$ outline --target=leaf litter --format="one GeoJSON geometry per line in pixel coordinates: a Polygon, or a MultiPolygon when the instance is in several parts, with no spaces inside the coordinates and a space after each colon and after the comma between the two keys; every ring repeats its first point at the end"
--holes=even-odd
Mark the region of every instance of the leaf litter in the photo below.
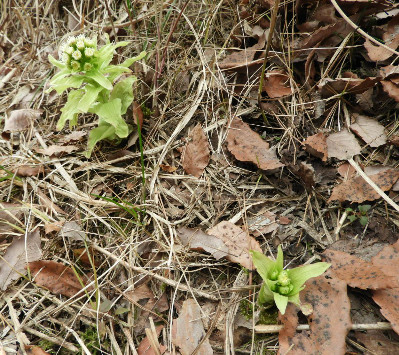
{"type": "MultiPolygon", "coordinates": [[[[394,53],[369,40],[377,37],[394,50],[398,50],[398,7],[390,2],[342,1],[338,3],[301,1],[279,4],[274,30],[272,16],[274,1],[255,0],[201,7],[201,17],[209,19],[205,31],[198,18],[198,5],[195,1],[177,9],[182,16],[165,16],[168,10],[146,2],[134,4],[135,22],[130,22],[129,9],[115,11],[111,3],[105,17],[101,10],[92,12],[90,5],[81,7],[86,30],[108,35],[117,43],[122,37],[131,43],[119,52],[115,64],[142,47],[143,37],[149,42],[147,59],[131,68],[139,79],[134,89],[135,99],[125,118],[132,135],[114,145],[106,142],[86,161],[76,149],[87,136],[93,122],[90,114],[78,122],[78,130],[56,132],[54,124],[66,97],[42,94],[50,68],[46,60],[47,54],[56,55],[55,43],[68,34],[58,30],[66,23],[75,31],[77,23],[70,15],[76,10],[67,4],[65,13],[52,6],[29,9],[41,23],[16,21],[26,9],[7,6],[2,26],[6,30],[0,51],[5,63],[0,69],[1,112],[5,112],[4,140],[1,146],[1,198],[7,210],[0,222],[2,258],[9,261],[26,247],[18,236],[26,229],[44,225],[46,233],[38,240],[47,261],[39,261],[47,280],[41,281],[53,294],[32,285],[21,269],[6,291],[16,296],[0,310],[6,321],[36,345],[42,332],[59,336],[61,346],[67,346],[68,329],[52,322],[40,322],[40,312],[71,327],[84,342],[86,329],[99,327],[95,334],[108,334],[98,347],[104,352],[124,353],[145,346],[144,353],[187,351],[186,330],[195,324],[198,328],[189,343],[197,347],[205,336],[212,353],[238,344],[241,328],[236,326],[248,299],[258,315],[260,310],[251,293],[258,280],[240,267],[251,269],[250,248],[267,253],[281,243],[294,263],[301,263],[328,248],[325,255],[331,255],[331,245],[314,243],[311,238],[337,237],[346,250],[327,279],[312,280],[300,295],[310,306],[299,319],[297,309],[284,321],[285,330],[280,333],[280,354],[294,344],[289,353],[354,353],[360,350],[353,345],[353,334],[344,345],[350,326],[346,286],[365,289],[351,298],[372,297],[385,317],[398,332],[396,246],[389,246],[370,261],[360,259],[353,246],[396,240],[397,213],[376,200],[380,197],[345,161],[352,158],[396,202],[398,129],[395,118],[399,99],[399,70],[392,60],[394,53]],[[59,267],[47,267],[45,263],[66,260],[79,266],[82,280],[93,272],[91,260],[81,261],[85,250],[96,256],[100,295],[125,311],[91,316],[80,298],[67,305],[64,300],[81,291],[82,284],[71,275],[77,275],[62,262],[59,267]],[[229,305],[222,324],[212,329],[213,312],[206,315],[198,308],[208,298],[229,305]],[[356,212],[364,202],[372,200],[365,227],[343,220],[347,206],[356,212]],[[43,60],[32,60],[31,43],[25,38],[35,38],[43,60]],[[15,175],[15,168],[45,166],[45,173],[32,171],[15,175]],[[176,150],[185,145],[186,153],[180,168],[176,150]],[[299,320],[309,322],[309,330],[295,331],[299,320]],[[109,316],[115,317],[122,332],[114,332],[109,316]],[[170,332],[181,321],[173,346],[170,332]],[[347,18],[367,34],[357,35],[347,18]],[[154,40],[166,44],[154,55],[154,40]],[[259,80],[262,72],[266,82],[259,95],[259,80]],[[265,47],[269,33],[271,40],[265,62],[265,47]],[[142,127],[140,143],[134,122],[142,127]],[[56,146],[59,152],[54,154],[43,147],[56,146]],[[193,129],[185,139],[183,134],[194,121],[193,129]],[[13,323],[14,310],[23,326],[13,323]],[[130,322],[138,312],[143,317],[136,322],[130,322]],[[53,281],[59,279],[63,289],[57,289],[53,281]],[[154,20],[154,26],[146,26],[148,17],[154,20]],[[45,291],[45,303],[37,302],[45,291]],[[148,322],[154,315],[155,329],[148,322]],[[35,315],[24,310],[35,307],[35,315]],[[349,17],[343,19],[338,7],[349,17]],[[138,219],[131,217],[137,207],[138,219]],[[198,251],[211,254],[206,259],[198,251]],[[205,317],[209,325],[200,327],[205,317]],[[58,271],[70,278],[64,281],[58,271]],[[34,35],[36,30],[49,36],[34,35]],[[71,313],[75,306],[83,311],[71,313]]],[[[246,352],[276,351],[274,337],[242,345],[246,352]]],[[[246,320],[256,332],[258,316],[246,320]]],[[[371,350],[370,342],[359,335],[358,340],[371,350]]],[[[0,338],[8,331],[2,328],[0,338]]]]}

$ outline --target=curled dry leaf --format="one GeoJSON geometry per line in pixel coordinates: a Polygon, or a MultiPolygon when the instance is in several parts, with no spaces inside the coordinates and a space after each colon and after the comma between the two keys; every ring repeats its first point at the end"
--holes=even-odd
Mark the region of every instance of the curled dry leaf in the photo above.
{"type": "Polygon", "coordinates": [[[34,109],[21,109],[12,111],[10,115],[6,118],[3,132],[11,133],[16,132],[23,131],[27,130],[30,126],[32,126],[35,120],[39,119],[43,111],[34,109]]]}
{"type": "Polygon", "coordinates": [[[332,264],[330,269],[332,274],[336,277],[346,282],[349,286],[364,289],[372,289],[374,290],[384,288],[391,288],[398,287],[399,285],[397,278],[384,273],[380,267],[344,252],[340,251],[327,249],[323,252],[322,256],[326,259],[326,261],[332,264]]]}
{"type": "Polygon", "coordinates": [[[389,80],[380,81],[384,91],[392,98],[397,102],[399,102],[399,85],[397,85],[393,82],[389,80]]]}
{"type": "Polygon", "coordinates": [[[385,130],[384,126],[380,124],[377,120],[372,119],[366,116],[356,114],[354,115],[356,122],[350,126],[350,129],[364,141],[372,147],[377,147],[386,143],[387,137],[384,131],[385,130]]]}
{"type": "Polygon", "coordinates": [[[280,318],[285,326],[280,332],[279,337],[280,346],[279,353],[281,355],[289,353],[296,354],[310,354],[308,355],[325,354],[344,355],[346,352],[346,337],[351,328],[350,307],[350,302],[346,292],[347,286],[344,281],[334,278],[326,278],[329,272],[306,282],[306,286],[300,295],[302,303],[309,303],[314,310],[308,318],[310,329],[299,333],[296,332],[297,318],[297,310],[292,306],[288,307],[285,316],[280,318]]]}
{"type": "Polygon", "coordinates": [[[177,169],[177,167],[168,165],[166,164],[160,164],[160,168],[164,171],[170,173],[171,173],[175,172],[177,169]]]}
{"type": "Polygon", "coordinates": [[[377,83],[382,79],[375,77],[368,77],[363,79],[352,77],[334,79],[326,78],[318,85],[322,98],[327,98],[339,94],[343,93],[354,94],[360,94],[373,87],[377,83]]]}
{"type": "MultiPolygon", "coordinates": [[[[341,202],[346,201],[361,203],[365,201],[373,201],[382,197],[360,176],[356,176],[345,181],[335,187],[334,188],[328,202],[337,200],[341,202]]],[[[399,171],[392,169],[388,169],[388,170],[369,176],[372,181],[384,191],[390,190],[399,177],[399,171]]]]}
{"type": "Polygon", "coordinates": [[[40,174],[44,174],[44,167],[43,165],[33,166],[26,165],[22,165],[15,169],[14,172],[17,176],[22,177],[26,177],[37,176],[40,174]]]}
{"type": "Polygon", "coordinates": [[[16,280],[26,273],[25,267],[28,262],[32,262],[40,259],[42,254],[41,245],[41,241],[39,228],[34,231],[26,234],[26,236],[15,238],[11,244],[7,249],[5,254],[0,261],[0,286],[1,290],[5,290],[12,281],[16,280]]]}
{"type": "Polygon", "coordinates": [[[328,157],[327,142],[327,137],[321,132],[320,132],[316,134],[308,137],[302,144],[305,146],[305,150],[311,154],[321,159],[325,162],[326,162],[328,157]]]}
{"type": "Polygon", "coordinates": [[[359,144],[353,134],[346,130],[345,130],[332,134],[328,136],[326,141],[327,145],[328,155],[329,158],[336,158],[340,160],[347,160],[351,158],[355,155],[360,154],[361,148],[359,144]]]}
{"type": "Polygon", "coordinates": [[[67,154],[69,154],[79,149],[77,146],[70,145],[66,146],[54,145],[52,145],[48,147],[43,149],[39,148],[35,150],[41,154],[47,155],[51,157],[58,157],[67,154]]]}
{"type": "MultiPolygon", "coordinates": [[[[151,343],[148,337],[145,337],[140,343],[137,349],[137,351],[138,355],[156,355],[160,353],[158,352],[157,352],[152,348],[151,343]]],[[[163,325],[159,325],[155,327],[156,334],[158,338],[161,332],[164,327],[163,325]]],[[[160,349],[157,350],[162,354],[166,351],[167,347],[163,345],[160,345],[160,349]]]]}
{"type": "Polygon", "coordinates": [[[228,247],[229,253],[226,258],[232,262],[238,263],[244,267],[253,271],[254,267],[252,262],[252,258],[249,252],[250,250],[254,250],[262,252],[258,242],[254,238],[250,237],[248,233],[244,231],[232,223],[227,221],[222,221],[207,231],[208,234],[216,237],[223,241],[226,246],[228,247]]]}
{"type": "Polygon", "coordinates": [[[213,257],[217,260],[227,256],[229,252],[229,249],[225,243],[220,239],[214,236],[205,233],[199,229],[193,229],[182,227],[177,230],[177,234],[181,241],[184,246],[188,246],[192,250],[203,250],[212,254],[213,257]]]}
{"type": "Polygon", "coordinates": [[[290,80],[288,76],[284,71],[280,70],[272,70],[266,74],[264,82],[263,88],[266,92],[270,98],[278,98],[292,94],[292,90],[290,86],[290,80]]]}
{"type": "Polygon", "coordinates": [[[251,162],[258,166],[261,170],[273,170],[278,168],[284,166],[277,158],[276,154],[274,149],[269,149],[269,144],[265,141],[255,132],[251,130],[248,124],[237,118],[234,118],[230,126],[227,137],[227,148],[235,157],[238,160],[246,162],[251,162]]]}
{"type": "Polygon", "coordinates": [[[210,155],[209,144],[206,136],[203,130],[199,124],[190,132],[188,137],[190,141],[186,145],[183,149],[182,158],[182,162],[183,168],[187,173],[197,177],[201,176],[205,168],[208,164],[210,159],[210,155]]]}
{"type": "Polygon", "coordinates": [[[261,236],[259,235],[270,233],[277,229],[279,225],[276,221],[276,216],[273,212],[267,211],[263,213],[263,214],[251,217],[249,217],[247,221],[248,227],[252,235],[256,237],[261,236]]]}
{"type": "Polygon", "coordinates": [[[59,140],[59,143],[66,144],[68,144],[72,142],[78,142],[82,140],[83,138],[87,133],[86,131],[73,131],[73,132],[63,137],[59,140]]]}
{"type": "MultiPolygon", "coordinates": [[[[172,343],[179,348],[182,355],[191,355],[196,348],[200,343],[205,335],[204,327],[201,318],[201,311],[200,307],[194,299],[188,299],[184,302],[178,318],[173,320],[172,333],[172,343]]],[[[210,355],[214,353],[208,339],[207,338],[201,345],[197,353],[203,355],[210,355]]]]}
{"type": "Polygon", "coordinates": [[[65,221],[56,221],[52,223],[45,223],[44,230],[45,228],[45,235],[50,234],[54,232],[59,232],[61,229],[64,222],[65,221]]]}
{"type": "Polygon", "coordinates": [[[30,262],[28,265],[32,277],[37,285],[47,288],[55,295],[63,295],[68,297],[72,297],[83,291],[82,290],[82,284],[85,285],[88,281],[88,277],[85,275],[80,276],[80,281],[79,279],[70,267],[54,261],[40,260],[41,261],[30,262]]]}

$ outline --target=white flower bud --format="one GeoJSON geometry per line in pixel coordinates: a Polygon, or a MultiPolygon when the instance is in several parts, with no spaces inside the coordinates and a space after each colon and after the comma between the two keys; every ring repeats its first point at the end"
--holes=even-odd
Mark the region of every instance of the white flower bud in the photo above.
{"type": "Polygon", "coordinates": [[[86,71],[90,71],[93,67],[91,63],[85,63],[84,66],[84,70],[86,71]]]}
{"type": "Polygon", "coordinates": [[[72,61],[71,64],[72,69],[75,71],[76,71],[80,70],[80,63],[76,61],[72,61]]]}
{"type": "Polygon", "coordinates": [[[95,43],[93,39],[86,38],[84,41],[86,46],[89,47],[94,47],[95,45],[95,43]]]}
{"type": "Polygon", "coordinates": [[[77,60],[81,59],[82,55],[80,51],[78,50],[77,50],[72,53],[72,57],[76,60],[77,60]]]}
{"type": "Polygon", "coordinates": [[[68,54],[64,52],[62,55],[62,61],[65,63],[67,63],[69,60],[70,59],[68,54]]]}
{"type": "Polygon", "coordinates": [[[69,45],[73,45],[76,41],[76,37],[72,36],[70,36],[67,41],[68,46],[69,45]]]}
{"type": "Polygon", "coordinates": [[[85,46],[84,41],[82,40],[78,40],[76,43],[77,48],[79,49],[83,49],[85,46]]]}
{"type": "Polygon", "coordinates": [[[74,49],[73,47],[69,46],[65,46],[64,48],[64,52],[70,55],[73,53],[74,49]]]}
{"type": "Polygon", "coordinates": [[[93,48],[86,48],[84,52],[86,57],[91,57],[93,56],[95,51],[94,50],[93,48]]]}

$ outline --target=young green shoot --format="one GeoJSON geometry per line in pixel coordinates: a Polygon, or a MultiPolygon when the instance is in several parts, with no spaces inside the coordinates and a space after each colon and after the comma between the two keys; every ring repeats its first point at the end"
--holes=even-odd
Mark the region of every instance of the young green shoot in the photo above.
{"type": "Polygon", "coordinates": [[[96,38],[88,38],[83,35],[69,37],[66,42],[61,45],[59,53],[60,61],[49,55],[49,61],[60,70],[50,81],[50,87],[48,91],[56,90],[58,94],[62,94],[65,90],[70,89],[67,100],[57,124],[57,129],[62,130],[68,120],[70,128],[77,125],[79,115],[85,113],[92,113],[98,116],[98,126],[90,131],[88,142],[88,149],[85,157],[90,157],[92,151],[98,142],[105,139],[112,140],[119,140],[127,137],[133,129],[122,117],[127,111],[133,101],[133,84],[137,79],[133,74],[117,82],[123,73],[131,73],[130,66],[135,62],[145,57],[146,53],[144,52],[117,65],[111,65],[115,50],[129,43],[125,41],[114,44],[110,42],[108,37],[105,45],[98,50],[96,38]]]}
{"type": "Polygon", "coordinates": [[[324,262],[320,262],[291,269],[284,270],[283,252],[279,245],[276,261],[257,251],[251,251],[253,262],[259,274],[264,281],[261,287],[258,299],[259,304],[275,303],[281,314],[284,314],[288,303],[291,302],[300,307],[300,303],[299,292],[305,288],[304,284],[309,279],[323,274],[331,265],[324,262]]]}

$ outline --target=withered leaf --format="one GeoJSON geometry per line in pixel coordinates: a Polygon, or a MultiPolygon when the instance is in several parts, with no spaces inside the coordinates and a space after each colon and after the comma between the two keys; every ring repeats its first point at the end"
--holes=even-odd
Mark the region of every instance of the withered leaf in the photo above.
{"type": "Polygon", "coordinates": [[[389,336],[385,336],[384,333],[378,330],[369,330],[365,333],[360,331],[355,332],[355,334],[357,341],[363,344],[371,354],[383,355],[384,354],[399,354],[399,344],[392,341],[392,340],[389,336]]]}
{"type": "Polygon", "coordinates": [[[177,169],[177,167],[168,165],[166,164],[160,164],[160,168],[164,171],[170,173],[171,173],[175,172],[177,169]]]}
{"type": "MultiPolygon", "coordinates": [[[[38,346],[34,345],[25,345],[25,350],[27,355],[49,355],[51,354],[47,352],[38,346]]],[[[23,353],[20,348],[20,350],[18,353],[18,355],[23,354],[23,353]]]]}
{"type": "Polygon", "coordinates": [[[0,202],[0,241],[5,238],[12,232],[17,230],[12,226],[15,225],[20,226],[19,222],[23,214],[23,209],[22,205],[18,204],[11,203],[5,202],[0,202]]]}
{"type": "Polygon", "coordinates": [[[270,98],[278,98],[293,94],[290,86],[290,80],[288,76],[284,71],[280,70],[273,70],[267,73],[264,81],[263,88],[267,93],[270,98]]]}
{"type": "Polygon", "coordinates": [[[327,145],[327,137],[321,132],[320,132],[316,134],[308,137],[302,144],[305,145],[305,150],[311,154],[323,160],[323,161],[327,161],[328,156],[327,145]]]}
{"type": "Polygon", "coordinates": [[[16,132],[27,130],[33,124],[36,119],[39,119],[43,111],[34,109],[22,109],[18,110],[13,110],[10,115],[6,118],[3,132],[7,132],[11,133],[16,132]]]}
{"type": "Polygon", "coordinates": [[[220,239],[212,235],[205,233],[199,229],[193,229],[182,227],[177,230],[177,234],[181,241],[184,246],[188,246],[192,250],[204,250],[212,254],[214,258],[218,260],[228,255],[229,249],[225,243],[220,239]]]}
{"type": "Polygon", "coordinates": [[[46,288],[56,295],[63,295],[68,297],[72,297],[83,291],[81,281],[84,285],[88,283],[88,279],[85,275],[81,275],[79,280],[74,272],[70,267],[54,261],[44,260],[30,262],[28,265],[31,274],[34,278],[34,282],[38,285],[46,288]]]}
{"type": "Polygon", "coordinates": [[[82,138],[88,133],[85,131],[73,131],[73,132],[63,137],[59,140],[59,142],[64,144],[68,144],[71,142],[77,142],[82,140],[82,138]]]}
{"type": "Polygon", "coordinates": [[[344,252],[340,251],[327,249],[322,254],[325,259],[332,264],[331,268],[331,273],[341,280],[345,281],[349,286],[364,289],[375,289],[399,287],[399,283],[396,277],[391,276],[384,273],[383,272],[380,267],[344,252]]]}
{"type": "Polygon", "coordinates": [[[183,168],[187,173],[197,177],[201,176],[205,168],[208,164],[210,159],[210,155],[209,144],[206,136],[203,130],[199,124],[190,132],[188,138],[192,141],[189,141],[183,149],[182,158],[182,162],[183,168]]]}
{"type": "Polygon", "coordinates": [[[399,335],[399,288],[395,288],[393,289],[380,289],[373,291],[373,295],[372,297],[375,302],[381,307],[381,312],[384,317],[390,322],[394,331],[399,335]]]}
{"type": "MultiPolygon", "coordinates": [[[[184,301],[178,318],[173,320],[172,333],[172,343],[179,348],[182,355],[191,355],[205,335],[204,327],[201,318],[201,312],[200,307],[194,299],[188,299],[184,301]]],[[[206,339],[201,345],[198,351],[198,354],[205,355],[210,355],[214,353],[208,339],[206,339]]]]}
{"type": "Polygon", "coordinates": [[[342,160],[347,160],[351,158],[355,155],[360,154],[361,148],[359,144],[353,134],[346,130],[342,130],[342,131],[329,135],[326,140],[328,152],[328,158],[336,158],[342,160]]]}
{"type": "Polygon", "coordinates": [[[381,81],[381,83],[382,86],[384,91],[392,98],[396,101],[399,102],[399,86],[389,80],[385,80],[381,81]]]}
{"type": "Polygon", "coordinates": [[[378,121],[373,119],[366,116],[356,114],[354,115],[356,122],[350,126],[350,129],[372,147],[377,147],[386,143],[387,137],[384,131],[385,130],[384,126],[379,123],[378,121]]]}
{"type": "Polygon", "coordinates": [[[267,211],[259,215],[248,218],[247,222],[249,231],[256,237],[257,237],[263,234],[270,233],[277,229],[279,225],[276,221],[276,216],[273,212],[267,211]]]}
{"type": "MultiPolygon", "coordinates": [[[[333,190],[328,202],[336,200],[341,202],[346,201],[361,203],[365,201],[373,201],[381,197],[360,175],[349,179],[336,186],[333,190]]],[[[388,170],[369,176],[372,181],[384,191],[390,190],[399,177],[399,171],[392,169],[388,169],[388,170]]]]}
{"type": "MultiPolygon", "coordinates": [[[[138,355],[157,355],[157,353],[152,347],[150,341],[146,336],[140,343],[137,349],[137,351],[138,355]]],[[[160,333],[162,330],[164,326],[163,325],[159,325],[155,327],[156,334],[159,338],[160,333]]],[[[160,345],[161,349],[158,349],[162,355],[167,349],[167,347],[161,344],[160,345]]]]}
{"type": "Polygon", "coordinates": [[[328,273],[307,281],[305,289],[300,293],[301,302],[310,304],[314,310],[308,318],[310,330],[297,333],[295,328],[297,324],[297,311],[294,306],[287,307],[286,315],[280,318],[285,326],[280,332],[279,337],[280,346],[279,353],[280,355],[288,353],[297,354],[307,354],[311,355],[322,354],[345,354],[346,350],[346,346],[345,339],[352,325],[350,317],[350,303],[346,290],[347,287],[344,281],[334,278],[325,278],[328,273]]]}
{"type": "Polygon", "coordinates": [[[356,174],[356,170],[348,163],[342,163],[337,169],[338,173],[346,180],[355,176],[356,174]]]}
{"type": "Polygon", "coordinates": [[[26,177],[37,176],[44,173],[44,166],[42,165],[31,166],[27,165],[24,165],[17,167],[14,171],[15,174],[20,177],[26,177]]]}
{"type": "Polygon", "coordinates": [[[363,79],[351,77],[343,78],[334,79],[326,78],[318,85],[322,98],[327,98],[341,93],[360,94],[372,87],[382,79],[375,77],[368,77],[363,79]]]}
{"type": "Polygon", "coordinates": [[[255,250],[262,252],[258,242],[247,233],[237,226],[230,222],[226,221],[222,221],[207,231],[208,234],[216,237],[222,240],[229,250],[229,253],[226,258],[230,261],[236,263],[240,264],[246,268],[252,270],[254,269],[251,256],[249,252],[251,250],[255,250]]]}
{"type": "Polygon", "coordinates": [[[0,258],[0,286],[1,290],[5,290],[12,281],[16,280],[26,273],[25,267],[28,262],[32,262],[40,259],[42,254],[40,232],[38,228],[35,231],[27,233],[26,236],[15,238],[11,244],[7,249],[5,254],[1,260],[0,258]]]}
{"type": "Polygon", "coordinates": [[[65,154],[69,154],[79,149],[77,146],[70,145],[66,146],[54,145],[52,145],[44,149],[40,148],[36,149],[37,152],[52,157],[57,157],[61,156],[65,154]]]}
{"type": "Polygon", "coordinates": [[[276,154],[274,149],[269,149],[269,144],[265,141],[255,132],[251,130],[248,124],[237,118],[234,118],[230,126],[226,140],[228,149],[238,160],[246,162],[251,162],[258,166],[260,169],[267,170],[272,170],[284,166],[277,158],[276,154]]]}
{"type": "Polygon", "coordinates": [[[383,270],[384,274],[394,277],[398,277],[399,263],[399,241],[394,244],[385,246],[379,253],[372,258],[372,263],[376,266],[383,270]]]}

